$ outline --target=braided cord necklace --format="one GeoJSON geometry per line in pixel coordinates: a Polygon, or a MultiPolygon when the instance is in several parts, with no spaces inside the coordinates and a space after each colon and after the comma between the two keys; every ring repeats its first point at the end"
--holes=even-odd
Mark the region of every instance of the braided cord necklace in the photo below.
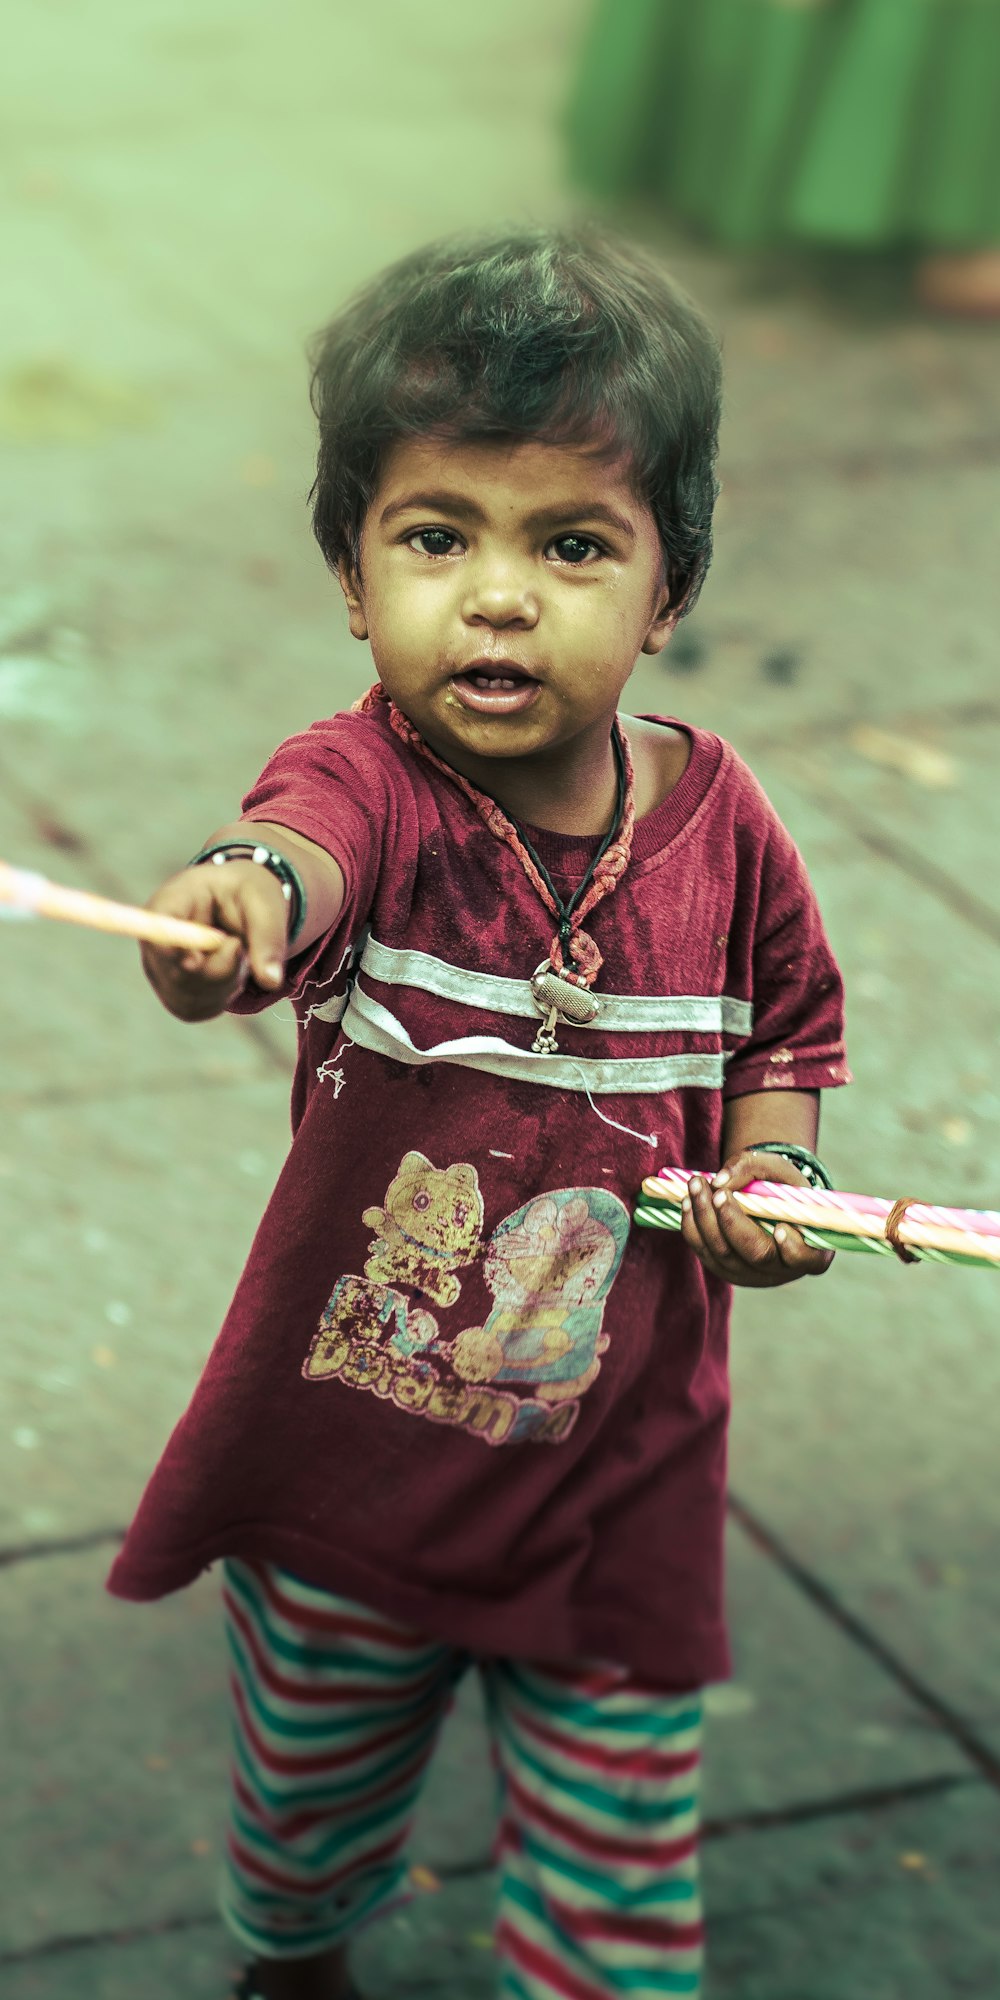
{"type": "Polygon", "coordinates": [[[424,758],[446,774],[466,796],[492,835],[514,851],[538,896],[558,925],[548,956],[530,977],[532,995],[543,1019],[531,1049],[534,1054],[556,1053],[555,1022],[581,1026],[595,1019],[600,1005],[590,990],[604,961],[594,939],[582,928],[583,920],[620,882],[630,859],[635,820],[634,773],[628,741],[615,717],[611,736],[617,779],[615,816],[612,825],[600,844],[576,890],[567,901],[559,895],[549,873],[526,836],[491,795],[484,793],[434,752],[378,682],[354,706],[355,711],[372,713],[385,704],[392,729],[424,758]]]}

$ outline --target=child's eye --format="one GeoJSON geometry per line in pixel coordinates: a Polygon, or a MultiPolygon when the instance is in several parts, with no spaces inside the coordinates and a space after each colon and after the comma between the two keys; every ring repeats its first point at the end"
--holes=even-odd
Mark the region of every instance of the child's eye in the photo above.
{"type": "Polygon", "coordinates": [[[557,552],[560,560],[577,567],[585,565],[589,556],[600,557],[604,552],[600,545],[590,537],[573,534],[558,537],[550,546],[557,552]]]}
{"type": "Polygon", "coordinates": [[[418,552],[437,557],[450,554],[457,538],[452,532],[441,528],[431,528],[415,532],[407,538],[408,546],[413,547],[419,544],[418,552]]]}

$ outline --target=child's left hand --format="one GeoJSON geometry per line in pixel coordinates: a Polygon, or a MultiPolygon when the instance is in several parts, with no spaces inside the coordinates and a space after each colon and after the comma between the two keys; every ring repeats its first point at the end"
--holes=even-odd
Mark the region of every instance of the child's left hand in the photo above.
{"type": "Polygon", "coordinates": [[[711,1274],[731,1284],[760,1288],[779,1286],[802,1276],[823,1274],[833,1260],[833,1252],[808,1246],[797,1228],[779,1223],[772,1235],[742,1210],[730,1196],[756,1180],[778,1181],[804,1186],[804,1178],[793,1164],[779,1155],[743,1150],[728,1161],[710,1181],[696,1176],[689,1184],[689,1194],[682,1204],[681,1236],[711,1274]]]}

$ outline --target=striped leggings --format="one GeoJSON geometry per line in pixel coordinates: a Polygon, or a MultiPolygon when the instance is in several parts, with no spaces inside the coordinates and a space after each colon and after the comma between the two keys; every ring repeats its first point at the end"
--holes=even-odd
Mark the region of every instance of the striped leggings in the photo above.
{"type": "MultiPolygon", "coordinates": [[[[232,1667],[234,1769],[222,1911],[232,1931],[256,1956],[292,1959],[336,1946],[370,1918],[407,1899],[407,1871],[403,1849],[421,1783],[452,1693],[470,1658],[267,1565],[227,1562],[224,1594],[232,1667]]],[[[495,1944],[503,2000],[652,2000],[652,1996],[699,1995],[702,1940],[697,1858],[700,1700],[663,1694],[617,1667],[559,1668],[509,1660],[481,1662],[501,1796],[497,1852],[500,1868],[495,1944]]]]}

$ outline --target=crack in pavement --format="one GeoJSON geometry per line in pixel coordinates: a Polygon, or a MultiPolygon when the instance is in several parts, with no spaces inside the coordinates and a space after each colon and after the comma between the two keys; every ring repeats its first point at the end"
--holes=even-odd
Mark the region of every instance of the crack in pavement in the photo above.
{"type": "Polygon", "coordinates": [[[856,1789],[824,1798],[805,1800],[790,1805],[705,1820],[700,1833],[703,1842],[846,1815],[888,1809],[902,1803],[982,1783],[974,1773],[964,1771],[932,1775],[922,1779],[902,1780],[895,1784],[856,1789]]]}
{"type": "MultiPolygon", "coordinates": [[[[704,1822],[701,1840],[708,1841],[769,1831],[806,1822],[882,1809],[981,1782],[969,1773],[954,1773],[868,1790],[860,1790],[795,1805],[704,1822]]],[[[0,1966],[14,1965],[79,1952],[130,1944],[143,1940],[222,1923],[216,1909],[187,1912],[124,1927],[109,1927],[48,1938],[14,1950],[0,1951],[0,1966]]],[[[433,1872],[442,1886],[456,1881],[489,1877],[495,1870],[489,1855],[462,1863],[435,1866],[433,1872]]]]}
{"type": "Polygon", "coordinates": [[[103,1527],[74,1536],[37,1540],[23,1544],[0,1547],[0,1568],[11,1567],[19,1563],[54,1556],[84,1552],[108,1543],[120,1544],[124,1539],[126,1531],[125,1527],[103,1527]]]}
{"type": "Polygon", "coordinates": [[[142,1924],[55,1936],[32,1945],[0,1952],[0,1966],[30,1963],[35,1960],[129,1943],[172,1933],[182,1932],[222,1922],[217,1911],[210,1909],[204,1911],[184,1913],[142,1924]]]}
{"type": "Polygon", "coordinates": [[[1000,1758],[950,1703],[909,1667],[897,1652],[840,1600],[835,1591],[793,1554],[789,1546],[741,1499],[730,1490],[727,1509],[757,1549],[780,1568],[799,1590],[859,1648],[867,1653],[939,1725],[992,1787],[1000,1791],[1000,1758]]]}

